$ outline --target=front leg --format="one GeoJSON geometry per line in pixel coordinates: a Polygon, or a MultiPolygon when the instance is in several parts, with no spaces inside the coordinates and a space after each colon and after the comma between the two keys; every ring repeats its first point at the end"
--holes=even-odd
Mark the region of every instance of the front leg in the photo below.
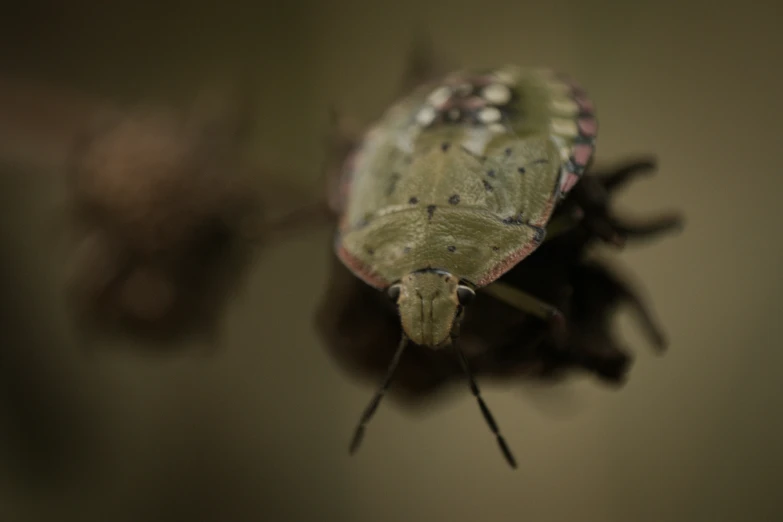
{"type": "Polygon", "coordinates": [[[496,281],[480,290],[496,299],[520,311],[538,318],[546,322],[555,340],[559,344],[565,340],[566,323],[564,314],[560,309],[525,292],[508,283],[496,281]]]}
{"type": "Polygon", "coordinates": [[[562,213],[558,213],[547,225],[544,243],[549,242],[556,238],[560,237],[566,233],[571,231],[577,227],[584,216],[583,212],[578,206],[562,213]]]}
{"type": "MultiPolygon", "coordinates": [[[[568,329],[563,331],[563,339],[556,339],[545,330],[532,330],[529,322],[522,322],[508,339],[490,349],[482,359],[482,371],[507,375],[519,371],[528,372],[534,362],[533,373],[541,378],[552,379],[560,378],[569,370],[580,368],[590,372],[609,384],[621,384],[625,379],[634,357],[618,343],[611,324],[618,306],[629,303],[635,310],[646,332],[658,349],[666,345],[664,334],[654,320],[648,307],[628,284],[622,281],[603,264],[590,262],[577,262],[566,269],[561,278],[555,277],[547,286],[554,284],[561,287],[564,298],[560,304],[568,322],[568,329]]],[[[506,297],[503,301],[518,309],[524,308],[529,285],[512,279],[506,284],[505,293],[513,298],[506,297]]],[[[532,267],[531,270],[558,270],[553,263],[545,263],[539,267],[532,267]]],[[[544,307],[538,309],[539,318],[544,307]]]]}

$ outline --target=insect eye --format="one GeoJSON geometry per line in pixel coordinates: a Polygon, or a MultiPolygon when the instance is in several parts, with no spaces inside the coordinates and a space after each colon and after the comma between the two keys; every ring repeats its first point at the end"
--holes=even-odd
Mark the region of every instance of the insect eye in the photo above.
{"type": "Polygon", "coordinates": [[[468,287],[460,285],[457,289],[457,294],[458,300],[461,305],[467,305],[471,303],[475,297],[475,291],[468,287]]]}
{"type": "Polygon", "coordinates": [[[387,291],[387,294],[390,300],[394,302],[397,302],[399,298],[401,290],[401,286],[398,284],[394,284],[396,285],[392,285],[387,291]]]}

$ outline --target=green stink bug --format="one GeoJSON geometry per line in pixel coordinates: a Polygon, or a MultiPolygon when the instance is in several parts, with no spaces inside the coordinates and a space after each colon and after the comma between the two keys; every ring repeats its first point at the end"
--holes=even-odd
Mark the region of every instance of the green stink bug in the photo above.
{"type": "Polygon", "coordinates": [[[368,284],[387,293],[396,304],[404,333],[382,386],[363,415],[351,446],[352,452],[359,447],[367,423],[380,402],[408,341],[435,349],[452,346],[471,384],[471,389],[509,464],[516,463],[482,397],[456,341],[464,309],[482,287],[502,300],[516,303],[521,310],[548,320],[563,317],[555,307],[498,284],[488,286],[532,253],[550,232],[562,229],[562,224],[549,221],[560,200],[574,187],[592,158],[597,128],[591,101],[579,87],[550,71],[509,66],[492,71],[452,73],[436,82],[425,84],[391,107],[364,136],[362,142],[346,162],[336,190],[331,192],[330,207],[340,216],[335,246],[338,257],[354,274],[368,284]]]}

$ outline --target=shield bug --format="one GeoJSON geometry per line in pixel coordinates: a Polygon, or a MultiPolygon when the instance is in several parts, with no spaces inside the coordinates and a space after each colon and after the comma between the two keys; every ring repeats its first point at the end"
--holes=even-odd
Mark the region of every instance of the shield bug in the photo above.
{"type": "Polygon", "coordinates": [[[564,230],[569,223],[549,221],[560,202],[576,184],[592,159],[597,128],[591,101],[580,87],[551,71],[508,66],[494,70],[457,72],[421,86],[392,106],[364,135],[358,147],[347,159],[329,204],[339,216],[335,247],[338,258],[361,280],[387,294],[396,305],[403,333],[382,384],[362,416],[351,444],[351,453],[358,449],[369,421],[384,395],[406,346],[411,343],[437,350],[450,348],[458,360],[482,412],[510,466],[515,467],[515,460],[479,391],[466,358],[457,342],[464,313],[481,288],[522,311],[550,322],[561,337],[563,332],[563,315],[555,306],[496,281],[537,249],[551,230],[564,230]]]}
{"type": "MultiPolygon", "coordinates": [[[[608,172],[590,172],[555,212],[553,219],[569,214],[575,205],[584,210],[584,216],[575,227],[548,240],[524,261],[502,276],[499,281],[551,302],[560,308],[569,323],[564,345],[556,346],[546,335],[545,324],[480,291],[461,325],[460,343],[476,375],[506,382],[532,379],[555,383],[574,371],[585,371],[604,383],[618,385],[625,382],[632,358],[614,332],[613,320],[619,307],[627,304],[636,314],[643,330],[659,352],[667,347],[665,334],[655,320],[652,311],[625,277],[617,277],[615,267],[590,256],[593,247],[607,236],[622,238],[622,244],[648,241],[681,228],[681,216],[671,213],[633,221],[617,215],[609,208],[615,194],[622,186],[652,171],[655,163],[647,158],[619,165],[608,172]]],[[[317,328],[330,354],[347,373],[363,378],[378,378],[386,369],[396,347],[401,328],[396,308],[384,295],[358,279],[335,257],[330,270],[329,284],[316,315],[317,328]]],[[[408,348],[396,371],[391,396],[408,407],[415,407],[439,394],[447,385],[464,375],[451,354],[414,345],[408,348]]]]}

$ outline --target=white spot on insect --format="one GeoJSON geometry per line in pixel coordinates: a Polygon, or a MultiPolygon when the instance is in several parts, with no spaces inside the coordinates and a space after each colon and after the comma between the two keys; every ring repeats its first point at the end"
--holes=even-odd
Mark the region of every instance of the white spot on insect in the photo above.
{"type": "Polygon", "coordinates": [[[427,126],[431,124],[435,119],[437,114],[435,109],[431,106],[425,106],[417,113],[416,118],[417,123],[423,126],[427,126]]]}
{"type": "Polygon", "coordinates": [[[496,105],[503,105],[509,102],[511,98],[511,90],[505,85],[499,83],[497,84],[491,84],[485,87],[482,92],[482,96],[489,102],[496,105]]]}
{"type": "Polygon", "coordinates": [[[490,125],[489,124],[488,128],[491,132],[496,133],[503,133],[508,131],[508,128],[504,125],[500,123],[494,123],[490,125]]]}
{"type": "Polygon", "coordinates": [[[565,162],[569,161],[571,152],[570,147],[564,146],[559,149],[561,160],[565,162]]]}
{"type": "Polygon", "coordinates": [[[570,115],[578,112],[579,108],[578,104],[574,100],[567,98],[556,98],[551,101],[550,105],[555,112],[566,114],[570,115]]]}
{"type": "Polygon", "coordinates": [[[498,122],[501,118],[501,112],[497,108],[493,107],[485,107],[479,111],[478,116],[479,120],[484,123],[493,123],[498,122]]]}
{"type": "Polygon", "coordinates": [[[451,97],[453,93],[452,88],[448,86],[441,86],[433,91],[428,97],[428,102],[436,107],[440,106],[447,102],[451,97]]]}
{"type": "Polygon", "coordinates": [[[485,127],[479,127],[477,128],[469,128],[465,133],[466,137],[462,144],[463,147],[472,153],[479,156],[483,155],[486,149],[487,144],[492,137],[485,127]]]}
{"type": "Polygon", "coordinates": [[[550,127],[553,132],[560,135],[572,137],[576,136],[578,134],[578,130],[576,122],[572,120],[561,118],[553,118],[550,123],[550,127]]]}

